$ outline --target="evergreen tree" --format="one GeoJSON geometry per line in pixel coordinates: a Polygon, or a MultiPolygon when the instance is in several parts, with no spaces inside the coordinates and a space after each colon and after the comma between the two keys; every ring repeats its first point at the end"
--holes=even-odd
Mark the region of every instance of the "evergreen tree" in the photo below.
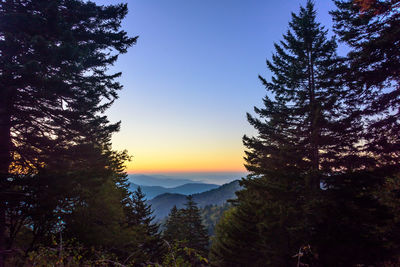
{"type": "Polygon", "coordinates": [[[352,92],[348,99],[360,108],[356,114],[363,123],[363,130],[360,136],[359,148],[364,156],[364,170],[327,181],[328,189],[327,195],[329,210],[333,212],[345,214],[342,221],[336,221],[335,227],[331,227],[338,239],[343,238],[342,234],[346,232],[350,233],[351,241],[341,241],[353,244],[352,253],[341,252],[342,258],[350,264],[357,258],[359,263],[370,264],[376,264],[397,256],[400,240],[397,234],[399,226],[394,205],[398,200],[394,196],[390,201],[386,201],[389,195],[395,196],[394,189],[389,189],[387,183],[396,179],[399,172],[400,141],[399,137],[400,123],[400,92],[399,73],[400,63],[399,34],[400,16],[398,0],[390,1],[364,0],[344,1],[334,1],[338,9],[332,12],[335,32],[339,35],[341,41],[345,42],[351,49],[346,58],[347,69],[340,75],[352,92]],[[347,225],[342,224],[348,218],[347,225]],[[344,200],[345,204],[337,199],[344,200]]]}
{"type": "Polygon", "coordinates": [[[222,205],[223,206],[213,204],[205,206],[205,207],[200,210],[203,223],[207,229],[209,235],[212,236],[214,235],[215,226],[221,218],[224,212],[230,208],[232,206],[228,203],[226,203],[222,205]]]}
{"type": "Polygon", "coordinates": [[[327,187],[323,193],[323,201],[318,210],[320,219],[315,225],[315,232],[312,249],[318,253],[320,266],[354,266],[358,265],[379,266],[390,259],[398,253],[399,239],[397,233],[399,229],[394,220],[395,210],[380,199],[379,195],[383,194],[388,195],[389,192],[382,190],[382,181],[386,171],[381,169],[377,171],[360,171],[327,177],[327,187]]]}
{"type": "Polygon", "coordinates": [[[207,230],[202,223],[202,221],[199,208],[198,208],[191,195],[189,195],[185,204],[185,209],[183,209],[183,222],[184,226],[181,230],[186,238],[187,242],[187,246],[194,249],[200,253],[201,255],[206,256],[208,252],[208,246],[209,240],[207,230]]]}
{"type": "MultiPolygon", "coordinates": [[[[75,203],[71,213],[63,216],[65,223],[63,234],[65,240],[74,240],[88,248],[92,248],[105,254],[110,253],[115,254],[118,258],[125,259],[133,249],[129,246],[136,237],[137,230],[127,226],[124,210],[121,204],[121,196],[119,190],[111,180],[107,180],[101,188],[97,187],[93,188],[93,193],[87,195],[78,202],[75,203]]],[[[47,243],[41,242],[41,245],[50,245],[47,243]]]]}
{"type": "MultiPolygon", "coordinates": [[[[11,215],[22,214],[15,209],[30,202],[31,192],[39,192],[39,185],[47,190],[59,190],[58,199],[48,199],[57,205],[56,209],[49,204],[48,211],[53,216],[55,210],[63,210],[61,202],[67,203],[76,198],[76,190],[66,191],[77,186],[96,183],[100,187],[103,178],[111,179],[122,174],[113,175],[105,164],[89,175],[77,175],[82,169],[75,172],[74,168],[80,161],[87,162],[77,151],[88,151],[84,148],[91,147],[93,158],[109,158],[105,161],[114,161],[110,146],[111,134],[119,129],[119,123],[111,124],[102,113],[112,104],[122,86],[115,80],[121,73],[108,74],[106,69],[116,61],[119,53],[125,53],[128,47],[135,43],[136,38],[129,38],[125,32],[120,30],[120,25],[127,12],[127,5],[98,6],[94,3],[77,0],[37,1],[28,0],[18,1],[7,0],[0,3],[0,80],[2,86],[0,92],[0,241],[0,251],[10,247],[10,236],[6,237],[7,230],[15,220],[11,215]],[[65,162],[63,172],[70,175],[62,180],[65,190],[41,183],[58,174],[52,167],[57,166],[58,162],[65,162]],[[97,156],[93,155],[94,151],[98,151],[97,156]]],[[[3,257],[0,257],[0,266],[4,266],[3,257]]],[[[91,161],[96,165],[104,161],[91,161]]],[[[54,191],[53,196],[57,196],[58,192],[54,191]]]]}
{"type": "Polygon", "coordinates": [[[144,195],[140,187],[138,187],[129,199],[127,207],[127,218],[129,227],[134,227],[138,232],[137,236],[138,240],[136,245],[138,249],[136,259],[140,258],[139,262],[160,262],[162,256],[164,252],[164,245],[161,239],[161,235],[159,229],[159,224],[153,222],[154,219],[153,212],[150,205],[146,204],[144,195]]]}
{"type": "Polygon", "coordinates": [[[182,217],[182,211],[177,209],[176,205],[174,205],[174,206],[171,210],[167,218],[167,220],[165,224],[165,228],[163,232],[163,236],[167,241],[171,243],[175,241],[176,240],[184,240],[183,232],[181,230],[182,224],[183,226],[182,217]]]}
{"type": "Polygon", "coordinates": [[[371,155],[367,167],[371,168],[393,166],[393,171],[398,172],[400,156],[400,84],[399,80],[400,72],[400,14],[399,10],[400,4],[399,0],[368,0],[339,0],[334,2],[338,9],[332,12],[335,32],[339,35],[341,41],[345,42],[351,49],[347,56],[348,67],[343,76],[354,93],[352,101],[360,107],[362,118],[365,124],[362,143],[365,154],[371,155]]]}
{"type": "Polygon", "coordinates": [[[264,99],[264,107],[254,109],[261,119],[255,118],[248,113],[249,122],[259,131],[259,136],[251,138],[244,136],[244,143],[247,148],[246,155],[246,166],[253,175],[264,175],[268,172],[285,169],[287,173],[303,174],[309,176],[307,186],[311,189],[320,189],[321,174],[330,174],[333,170],[351,168],[347,159],[351,157],[354,143],[358,142],[358,136],[353,133],[360,125],[349,116],[352,106],[341,105],[346,99],[347,90],[342,87],[341,81],[337,79],[337,73],[341,71],[343,67],[340,60],[336,54],[336,43],[334,37],[327,41],[327,31],[315,21],[316,14],[313,8],[313,3],[309,0],[305,8],[301,7],[299,15],[292,14],[292,20],[289,24],[290,28],[279,44],[275,44],[276,53],[272,56],[272,61],[267,60],[267,65],[273,75],[270,82],[260,76],[261,81],[266,87],[269,93],[264,99]]]}
{"type": "Polygon", "coordinates": [[[279,44],[275,44],[276,52],[267,64],[273,75],[270,82],[260,76],[269,93],[264,99],[264,108],[254,108],[259,118],[248,115],[249,122],[258,132],[258,136],[250,138],[245,136],[243,140],[246,147],[246,167],[250,172],[249,177],[241,181],[245,189],[239,192],[231,223],[234,230],[229,231],[229,238],[222,243],[223,249],[215,249],[239,254],[237,261],[223,258],[225,265],[232,264],[239,266],[247,262],[248,266],[292,266],[295,260],[291,257],[298,252],[299,248],[309,244],[313,246],[316,236],[316,227],[323,218],[320,214],[322,200],[320,185],[329,177],[338,172],[359,168],[355,145],[359,139],[357,135],[360,124],[353,115],[355,106],[346,103],[348,91],[337,77],[337,73],[341,73],[343,68],[341,61],[336,54],[336,43],[334,38],[327,39],[327,31],[315,21],[316,15],[312,1],[307,1],[306,7],[301,7],[299,14],[293,14],[288,30],[279,44]],[[242,239],[240,234],[250,238],[251,242],[242,239]],[[238,248],[244,249],[239,252],[238,248]]]}
{"type": "Polygon", "coordinates": [[[185,208],[178,210],[175,206],[172,208],[167,220],[163,234],[163,236],[169,243],[172,248],[176,244],[187,250],[193,251],[194,255],[188,255],[187,252],[179,256],[183,257],[189,261],[194,265],[199,259],[193,256],[197,254],[203,257],[207,256],[208,252],[208,243],[209,241],[207,231],[201,220],[200,211],[192,196],[187,196],[187,201],[185,204],[185,208]]]}
{"type": "Polygon", "coordinates": [[[259,250],[260,240],[259,233],[257,229],[258,220],[254,213],[254,207],[245,207],[245,205],[235,206],[225,212],[215,228],[215,235],[212,239],[212,244],[210,252],[210,261],[212,266],[226,267],[255,266],[266,266],[264,257],[259,257],[261,254],[259,250]]]}

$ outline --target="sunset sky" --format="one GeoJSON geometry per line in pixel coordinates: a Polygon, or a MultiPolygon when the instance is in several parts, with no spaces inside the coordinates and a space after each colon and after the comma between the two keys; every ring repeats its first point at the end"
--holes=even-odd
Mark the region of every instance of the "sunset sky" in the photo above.
{"type": "MultiPolygon", "coordinates": [[[[132,36],[139,35],[138,43],[119,59],[113,70],[122,71],[123,75],[120,81],[124,86],[119,98],[107,113],[111,121],[122,121],[121,131],[113,137],[113,148],[119,150],[127,149],[134,159],[127,165],[129,173],[209,172],[244,171],[243,162],[244,149],[241,139],[244,134],[251,135],[256,133],[246,121],[246,112],[252,112],[254,105],[260,106],[266,92],[257,77],[259,73],[268,79],[270,75],[266,68],[265,60],[271,57],[273,50],[273,42],[278,42],[287,30],[291,12],[298,12],[300,5],[307,1],[287,0],[128,0],[129,13],[123,24],[123,28],[132,36]]],[[[316,3],[319,21],[330,29],[332,22],[328,12],[334,8],[332,1],[324,0],[316,3]]],[[[96,0],[95,2],[103,4],[118,2],[114,0],[96,0]]]]}

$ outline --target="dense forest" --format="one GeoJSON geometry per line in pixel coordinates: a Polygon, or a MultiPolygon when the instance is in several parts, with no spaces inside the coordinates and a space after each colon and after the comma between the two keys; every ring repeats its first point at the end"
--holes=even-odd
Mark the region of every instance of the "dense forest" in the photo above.
{"type": "Polygon", "coordinates": [[[117,98],[123,86],[118,80],[122,73],[112,73],[110,67],[139,40],[128,35],[120,26],[128,12],[127,4],[99,5],[94,2],[79,0],[6,0],[0,3],[0,266],[311,266],[400,266],[400,0],[335,0],[336,9],[330,12],[334,22],[333,37],[317,20],[313,1],[309,0],[292,16],[282,40],[274,44],[275,52],[266,62],[271,78],[258,77],[267,90],[262,107],[254,107],[254,114],[246,115],[257,136],[244,136],[246,177],[221,189],[202,193],[204,197],[181,195],[183,206],[172,208],[161,226],[154,218],[153,211],[140,187],[129,185],[124,165],[130,158],[127,152],[112,150],[111,137],[120,129],[120,123],[111,123],[105,113],[117,98]],[[337,52],[338,41],[349,48],[346,56],[339,56],[337,52]],[[226,204],[225,195],[231,196],[226,188],[237,187],[236,195],[226,204]],[[224,194],[224,200],[216,206],[206,202],[222,197],[217,193],[224,194]]]}

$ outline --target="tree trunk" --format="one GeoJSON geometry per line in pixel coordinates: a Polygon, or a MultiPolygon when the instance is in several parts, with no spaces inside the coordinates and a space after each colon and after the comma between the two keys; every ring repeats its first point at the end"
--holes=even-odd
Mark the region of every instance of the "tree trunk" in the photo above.
{"type": "Polygon", "coordinates": [[[6,212],[7,190],[7,179],[9,175],[9,168],[11,161],[11,137],[10,133],[11,125],[11,121],[9,105],[9,97],[4,87],[0,93],[0,267],[5,267],[6,234],[6,212]]]}
{"type": "Polygon", "coordinates": [[[320,159],[319,154],[319,126],[319,106],[316,99],[315,94],[316,89],[315,84],[314,61],[312,57],[312,46],[310,43],[308,53],[308,76],[310,99],[310,109],[311,115],[310,128],[311,156],[311,174],[310,185],[309,185],[312,190],[319,190],[320,186],[319,169],[319,163],[320,159]]]}

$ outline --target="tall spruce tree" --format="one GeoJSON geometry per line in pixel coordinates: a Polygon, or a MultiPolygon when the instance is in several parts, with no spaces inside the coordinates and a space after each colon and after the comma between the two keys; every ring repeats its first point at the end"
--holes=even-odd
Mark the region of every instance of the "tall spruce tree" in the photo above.
{"type": "MultiPolygon", "coordinates": [[[[119,123],[111,124],[102,113],[112,104],[122,86],[115,80],[121,73],[109,74],[106,69],[118,59],[118,54],[126,52],[128,47],[135,43],[136,39],[128,37],[126,33],[120,29],[121,21],[127,13],[127,5],[98,6],[94,3],[77,0],[36,1],[28,0],[18,1],[8,0],[0,3],[0,129],[0,251],[4,251],[9,245],[6,227],[12,219],[8,216],[16,213],[10,212],[30,199],[29,191],[36,191],[34,177],[60,162],[66,162],[64,172],[70,174],[75,174],[73,167],[79,164],[79,154],[74,152],[92,146],[91,152],[98,151],[97,158],[109,156],[109,161],[114,161],[109,151],[111,134],[119,129],[119,123]]],[[[63,180],[66,190],[71,187],[67,184],[84,184],[81,179],[85,177],[92,180],[96,177],[109,177],[107,166],[100,166],[98,172],[88,176],[72,175],[63,180]]],[[[61,191],[60,198],[68,198],[68,191],[61,191]]],[[[3,256],[0,256],[0,266],[4,266],[3,256]]],[[[44,185],[49,190],[48,185],[44,185]]]]}
{"type": "MultiPolygon", "coordinates": [[[[243,141],[247,149],[245,159],[250,175],[241,182],[245,189],[238,192],[235,210],[231,217],[232,230],[223,244],[225,252],[231,249],[238,255],[236,266],[246,263],[252,266],[291,266],[296,261],[292,258],[302,246],[313,243],[316,232],[316,225],[323,219],[319,214],[321,203],[321,182],[337,172],[343,172],[357,167],[355,145],[358,140],[357,133],[360,125],[353,115],[355,106],[346,103],[348,91],[337,77],[337,73],[341,73],[343,66],[336,54],[336,43],[334,38],[328,39],[326,30],[316,21],[316,14],[312,1],[307,1],[306,7],[301,7],[299,14],[293,14],[287,33],[283,37],[283,41],[275,45],[276,52],[267,65],[272,74],[271,82],[259,76],[268,91],[263,108],[254,108],[258,118],[248,115],[248,119],[258,132],[256,137],[244,137],[243,141]],[[252,238],[252,242],[243,241],[236,233],[246,233],[252,238]],[[244,247],[243,251],[237,251],[237,247],[244,247]]],[[[232,259],[225,259],[232,264],[232,259]]]]}
{"type": "Polygon", "coordinates": [[[264,99],[264,108],[255,108],[255,113],[261,118],[256,118],[248,114],[248,120],[259,132],[259,136],[251,138],[244,136],[244,143],[247,148],[246,155],[246,166],[253,175],[264,175],[271,172],[284,169],[288,172],[310,176],[307,185],[310,189],[320,189],[320,174],[328,174],[336,170],[351,168],[347,160],[352,154],[354,143],[358,142],[358,136],[353,133],[360,125],[350,116],[353,106],[342,105],[346,98],[347,90],[343,88],[341,82],[336,75],[344,68],[336,54],[336,43],[334,38],[327,40],[327,30],[314,20],[316,16],[312,1],[308,1],[305,8],[301,7],[299,14],[292,14],[292,20],[289,24],[290,29],[283,37],[283,41],[275,45],[276,52],[273,56],[271,61],[267,60],[267,66],[273,75],[270,82],[260,76],[261,80],[266,87],[268,94],[264,99]]]}
{"type": "MultiPolygon", "coordinates": [[[[358,263],[373,264],[398,256],[400,241],[398,234],[400,225],[397,218],[397,210],[393,204],[398,202],[397,189],[390,186],[398,179],[400,150],[400,85],[399,81],[400,71],[400,14],[399,10],[400,1],[357,0],[351,1],[340,0],[335,2],[337,9],[331,12],[334,22],[334,29],[341,41],[346,43],[350,48],[346,58],[347,69],[340,75],[352,92],[349,100],[359,106],[359,110],[357,114],[363,123],[363,130],[361,135],[359,147],[364,155],[364,171],[352,175],[352,179],[346,176],[337,181],[329,181],[329,187],[333,189],[329,198],[349,199],[347,195],[352,190],[352,205],[345,206],[337,200],[331,210],[348,211],[353,209],[353,217],[361,218],[363,227],[353,227],[352,233],[359,232],[362,228],[370,228],[359,236],[365,241],[353,246],[357,248],[363,247],[363,251],[352,249],[352,255],[347,255],[349,261],[359,259],[358,263]],[[387,201],[389,195],[397,196],[387,201]],[[361,210],[368,210],[367,214],[362,214],[361,210]]],[[[341,226],[337,236],[345,231],[341,226]]],[[[342,225],[343,221],[335,226],[342,225]]]]}
{"type": "Polygon", "coordinates": [[[176,240],[183,240],[184,238],[183,234],[180,228],[181,228],[182,224],[182,213],[181,211],[177,209],[176,205],[174,205],[174,206],[170,211],[165,224],[165,228],[163,232],[163,236],[167,241],[171,243],[175,241],[176,240]]]}
{"type": "MultiPolygon", "coordinates": [[[[164,238],[171,244],[178,242],[180,246],[181,246],[193,249],[198,253],[204,257],[207,256],[208,250],[208,245],[209,241],[207,231],[201,220],[200,211],[196,204],[193,200],[193,196],[189,195],[185,204],[185,208],[178,210],[175,206],[172,208],[165,225],[165,229],[163,233],[164,238]]],[[[181,255],[185,257],[188,255],[181,255]]]]}
{"type": "Polygon", "coordinates": [[[141,262],[151,262],[153,263],[160,262],[163,254],[165,250],[160,231],[159,232],[160,225],[154,222],[153,212],[150,205],[145,202],[145,196],[139,186],[129,198],[127,208],[127,214],[128,226],[134,227],[138,230],[136,243],[137,249],[137,258],[139,258],[141,262]]]}
{"type": "Polygon", "coordinates": [[[259,221],[255,213],[256,211],[254,206],[249,206],[249,203],[241,203],[242,205],[231,208],[225,212],[217,224],[215,230],[215,235],[212,239],[212,243],[210,251],[210,262],[212,266],[225,267],[256,266],[265,266],[266,262],[264,257],[260,257],[261,253],[260,248],[260,234],[257,228],[259,221]]]}
{"type": "Polygon", "coordinates": [[[335,2],[338,9],[332,12],[335,32],[339,35],[341,41],[345,42],[351,49],[347,56],[348,69],[343,76],[354,92],[353,102],[357,104],[360,108],[365,127],[363,135],[363,148],[366,154],[371,155],[367,165],[368,168],[386,167],[387,173],[399,170],[400,150],[400,78],[400,0],[368,0],[340,0],[335,2]],[[391,171],[387,166],[392,166],[391,171]]]}
{"type": "Polygon", "coordinates": [[[198,252],[203,256],[207,256],[208,252],[209,239],[207,230],[203,224],[201,218],[200,211],[193,199],[193,196],[189,195],[185,204],[185,209],[183,209],[183,222],[184,226],[183,230],[187,240],[187,246],[194,249],[198,252]]]}

